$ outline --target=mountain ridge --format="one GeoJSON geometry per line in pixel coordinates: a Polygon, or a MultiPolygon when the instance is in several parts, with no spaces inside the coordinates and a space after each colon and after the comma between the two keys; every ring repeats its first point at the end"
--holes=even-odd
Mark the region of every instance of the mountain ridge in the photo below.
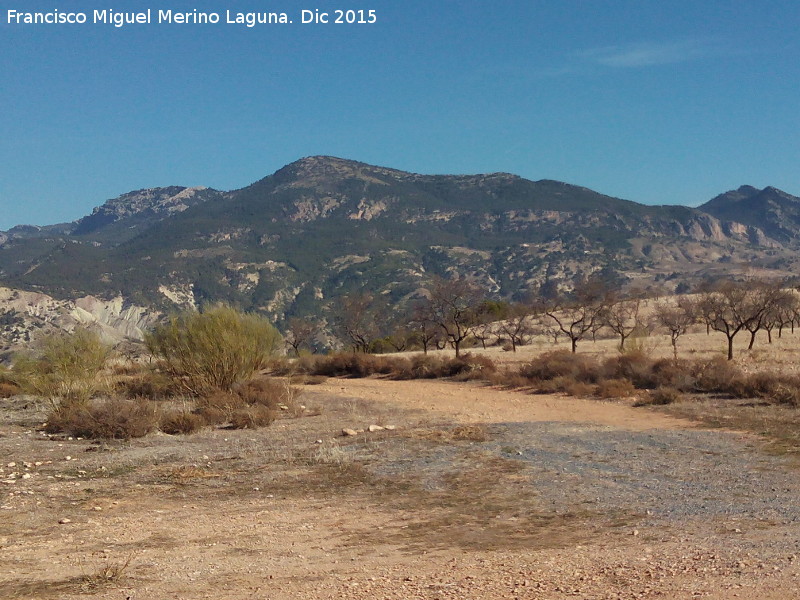
{"type": "Polygon", "coordinates": [[[168,309],[177,298],[194,305],[221,300],[283,318],[295,314],[322,314],[336,307],[336,299],[366,287],[393,302],[407,302],[432,274],[468,276],[497,296],[512,298],[548,281],[566,290],[597,272],[628,285],[663,286],[692,285],[708,278],[755,269],[783,277],[795,271],[800,240],[800,199],[774,188],[757,189],[747,185],[720,195],[698,208],[675,205],[651,206],[608,196],[585,187],[547,179],[533,181],[508,173],[465,175],[424,175],[328,156],[308,156],[242,188],[230,191],[178,186],[137,190],[110,200],[71,224],[6,233],[0,240],[0,283],[66,297],[91,294],[105,299],[119,296],[168,309]],[[742,210],[748,200],[779,208],[781,217],[796,210],[799,219],[776,226],[774,209],[762,223],[755,211],[742,210]]]}

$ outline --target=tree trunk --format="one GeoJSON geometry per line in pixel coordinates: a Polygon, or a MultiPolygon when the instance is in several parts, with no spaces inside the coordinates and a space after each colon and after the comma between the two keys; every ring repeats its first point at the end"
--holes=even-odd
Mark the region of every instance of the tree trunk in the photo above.
{"type": "Polygon", "coordinates": [[[455,351],[455,355],[457,358],[460,357],[460,340],[456,341],[454,339],[453,344],[455,351]]]}
{"type": "Polygon", "coordinates": [[[733,336],[728,336],[728,352],[727,359],[732,361],[733,357],[733,336]]]}
{"type": "Polygon", "coordinates": [[[767,330],[768,338],[768,343],[771,344],[772,344],[772,338],[771,329],[769,329],[767,330]]]}
{"type": "Polygon", "coordinates": [[[677,363],[678,358],[677,349],[677,339],[673,337],[671,340],[672,345],[673,349],[674,359],[677,363]]]}
{"type": "Polygon", "coordinates": [[[756,336],[757,330],[755,331],[750,331],[751,335],[750,340],[748,346],[748,350],[752,350],[756,336]]]}
{"type": "Polygon", "coordinates": [[[577,338],[571,338],[571,349],[572,353],[576,353],[577,342],[577,338]]]}

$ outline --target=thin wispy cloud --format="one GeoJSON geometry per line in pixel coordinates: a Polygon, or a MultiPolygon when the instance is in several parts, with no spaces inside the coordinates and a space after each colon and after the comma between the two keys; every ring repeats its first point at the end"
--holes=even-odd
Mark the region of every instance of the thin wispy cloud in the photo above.
{"type": "Polygon", "coordinates": [[[585,60],[604,66],[618,68],[636,68],[687,62],[714,55],[720,54],[720,49],[711,43],[694,40],[683,40],[681,41],[640,43],[600,47],[581,52],[579,56],[585,60]]]}

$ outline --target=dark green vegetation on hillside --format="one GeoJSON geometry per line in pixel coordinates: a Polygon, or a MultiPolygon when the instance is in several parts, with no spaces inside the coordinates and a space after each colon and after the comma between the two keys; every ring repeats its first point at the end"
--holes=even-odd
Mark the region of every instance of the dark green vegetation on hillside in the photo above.
{"type": "MultiPolygon", "coordinates": [[[[367,288],[396,302],[412,296],[431,275],[462,275],[474,280],[496,297],[512,298],[545,283],[567,289],[593,272],[605,272],[646,285],[664,285],[666,291],[744,268],[764,266],[785,277],[795,264],[796,220],[788,220],[778,229],[716,199],[706,211],[676,206],[647,206],[606,196],[585,188],[548,180],[535,182],[504,173],[463,176],[424,176],[328,157],[312,157],[296,162],[245,188],[233,192],[177,187],[131,192],[108,202],[74,224],[45,228],[20,228],[0,236],[0,283],[64,297],[85,294],[108,296],[120,294],[134,301],[165,307],[173,305],[159,289],[177,290],[197,302],[225,301],[244,308],[265,311],[277,318],[318,313],[342,296],[367,288]]],[[[780,192],[783,203],[800,208],[800,200],[780,192]]]]}

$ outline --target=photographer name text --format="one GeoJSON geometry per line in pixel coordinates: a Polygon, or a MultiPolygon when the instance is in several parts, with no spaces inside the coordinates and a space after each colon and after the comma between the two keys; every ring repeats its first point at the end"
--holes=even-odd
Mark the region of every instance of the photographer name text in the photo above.
{"type": "Polygon", "coordinates": [[[338,9],[322,11],[318,9],[302,9],[292,14],[285,12],[241,12],[226,10],[221,12],[185,11],[177,11],[169,9],[151,9],[135,12],[127,12],[110,9],[102,9],[89,12],[69,12],[56,9],[48,12],[32,12],[9,9],[6,15],[6,22],[10,25],[63,25],[67,26],[92,24],[105,25],[121,28],[129,26],[158,24],[181,25],[237,25],[251,28],[262,25],[276,25],[307,24],[326,25],[330,24],[345,25],[370,25],[378,22],[377,11],[372,9],[338,9]]]}

